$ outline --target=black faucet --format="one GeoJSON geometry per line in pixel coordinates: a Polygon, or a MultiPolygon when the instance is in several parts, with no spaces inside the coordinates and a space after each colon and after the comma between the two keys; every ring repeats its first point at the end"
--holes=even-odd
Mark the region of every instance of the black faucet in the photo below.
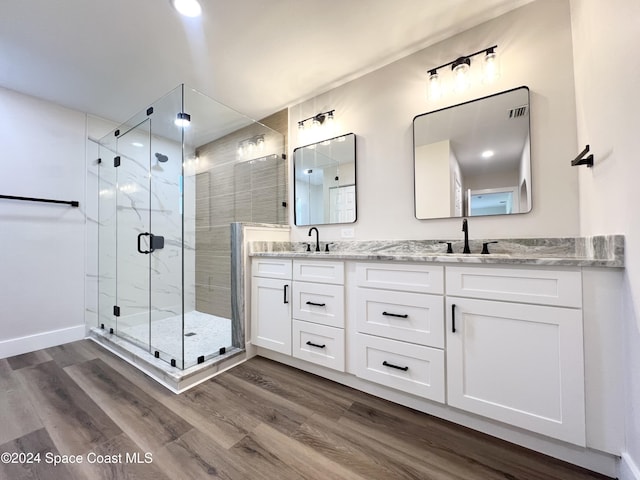
{"type": "Polygon", "coordinates": [[[320,251],[319,234],[318,230],[316,227],[312,227],[309,229],[308,236],[310,236],[312,235],[312,231],[315,230],[316,234],[316,244],[315,251],[318,252],[320,251]]]}
{"type": "Polygon", "coordinates": [[[464,244],[463,253],[466,254],[471,254],[470,250],[468,236],[468,222],[466,218],[464,218],[462,224],[462,230],[464,233],[464,244]]]}

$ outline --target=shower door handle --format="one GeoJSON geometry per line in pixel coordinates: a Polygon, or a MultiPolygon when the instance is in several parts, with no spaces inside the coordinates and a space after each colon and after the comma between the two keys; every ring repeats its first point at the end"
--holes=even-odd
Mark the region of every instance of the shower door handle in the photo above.
{"type": "Polygon", "coordinates": [[[153,252],[156,250],[165,248],[164,247],[164,237],[162,236],[150,234],[150,242],[151,252],[153,252]]]}
{"type": "Polygon", "coordinates": [[[157,249],[161,249],[164,248],[164,237],[160,236],[154,235],[148,232],[144,232],[137,235],[137,249],[139,253],[144,254],[149,254],[153,252],[157,249]],[[144,236],[149,236],[150,250],[141,250],[141,238],[144,236]]]}
{"type": "Polygon", "coordinates": [[[143,233],[138,234],[137,239],[137,249],[139,253],[144,254],[148,254],[152,252],[149,250],[142,250],[141,245],[141,240],[143,236],[150,236],[151,234],[147,232],[143,233]]]}

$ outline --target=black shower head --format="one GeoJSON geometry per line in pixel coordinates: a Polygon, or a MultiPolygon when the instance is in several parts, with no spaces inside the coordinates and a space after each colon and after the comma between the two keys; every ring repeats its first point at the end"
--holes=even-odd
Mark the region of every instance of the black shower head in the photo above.
{"type": "Polygon", "coordinates": [[[159,163],[164,163],[168,161],[168,156],[165,155],[160,153],[155,153],[155,156],[159,163]]]}

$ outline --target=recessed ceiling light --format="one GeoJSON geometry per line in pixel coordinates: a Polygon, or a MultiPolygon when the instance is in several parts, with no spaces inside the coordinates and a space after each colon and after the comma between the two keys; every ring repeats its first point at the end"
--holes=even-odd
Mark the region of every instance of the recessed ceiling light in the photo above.
{"type": "Polygon", "coordinates": [[[196,17],[200,16],[202,11],[201,6],[197,0],[171,0],[173,7],[181,14],[188,17],[196,17]]]}
{"type": "Polygon", "coordinates": [[[482,152],[481,156],[484,158],[489,158],[493,156],[494,155],[494,151],[490,150],[485,150],[487,151],[482,152]]]}

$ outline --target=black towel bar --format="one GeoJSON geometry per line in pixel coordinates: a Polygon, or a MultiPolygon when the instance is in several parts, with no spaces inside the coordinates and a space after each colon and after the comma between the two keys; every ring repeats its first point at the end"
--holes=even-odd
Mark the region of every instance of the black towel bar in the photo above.
{"type": "Polygon", "coordinates": [[[0,195],[0,199],[18,200],[22,201],[45,202],[43,203],[65,204],[69,205],[73,207],[79,207],[79,201],[65,201],[61,200],[47,199],[28,197],[15,196],[7,195],[0,195]]]}

